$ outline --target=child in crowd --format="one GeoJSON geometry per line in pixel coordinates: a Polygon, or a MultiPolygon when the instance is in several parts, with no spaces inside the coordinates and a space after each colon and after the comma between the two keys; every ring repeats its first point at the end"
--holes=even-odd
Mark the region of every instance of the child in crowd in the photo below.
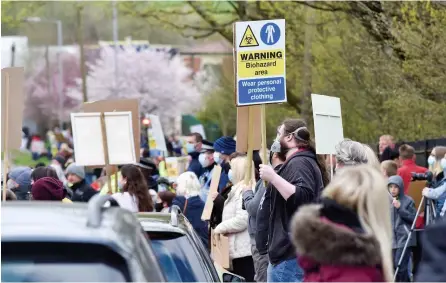
{"type": "Polygon", "coordinates": [[[388,190],[392,197],[391,208],[391,218],[393,231],[392,250],[393,248],[394,267],[397,268],[401,257],[403,258],[396,277],[396,282],[408,282],[410,281],[408,269],[409,267],[409,262],[411,254],[411,247],[416,247],[416,239],[414,233],[410,238],[408,247],[403,255],[402,253],[406,242],[409,236],[409,232],[416,215],[416,210],[414,201],[411,197],[404,194],[404,188],[403,179],[398,175],[389,177],[388,186],[388,190]]]}
{"type": "Polygon", "coordinates": [[[395,161],[391,160],[386,160],[381,163],[381,170],[383,174],[386,178],[397,175],[398,169],[398,165],[395,161]]]}

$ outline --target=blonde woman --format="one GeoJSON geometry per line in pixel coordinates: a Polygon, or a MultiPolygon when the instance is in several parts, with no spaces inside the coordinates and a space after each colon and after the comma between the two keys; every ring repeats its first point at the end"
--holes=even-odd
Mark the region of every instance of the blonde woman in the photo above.
{"type": "Polygon", "coordinates": [[[209,239],[209,234],[207,224],[206,222],[201,220],[201,216],[203,212],[205,204],[199,196],[201,188],[199,180],[194,172],[185,172],[178,177],[177,182],[176,196],[173,201],[171,205],[177,205],[181,209],[183,213],[191,224],[201,239],[206,248],[208,247],[209,239]]]}
{"type": "Polygon", "coordinates": [[[429,171],[433,172],[433,179],[431,188],[425,188],[422,194],[432,199],[436,199],[436,215],[444,215],[446,208],[445,204],[446,202],[446,192],[442,191],[442,187],[446,185],[446,147],[442,146],[436,146],[432,151],[428,159],[429,171]]]}
{"type": "Polygon", "coordinates": [[[391,199],[387,190],[387,183],[379,170],[369,165],[360,165],[347,167],[339,172],[323,192],[321,205],[304,205],[294,216],[292,222],[292,237],[297,251],[299,263],[305,271],[305,282],[374,282],[393,281],[392,238],[392,232],[389,206],[384,204],[390,203],[391,199]]]}
{"type": "MultiPolygon", "coordinates": [[[[214,230],[214,234],[223,234],[229,237],[229,255],[232,262],[232,272],[245,278],[247,282],[254,282],[254,265],[251,252],[250,237],[248,231],[248,215],[247,211],[243,209],[243,190],[245,186],[244,180],[248,161],[246,156],[239,156],[234,158],[230,162],[231,168],[228,173],[231,182],[234,184],[224,204],[222,217],[222,221],[214,230]]],[[[253,178],[252,184],[256,184],[253,178]]],[[[254,178],[254,171],[251,176],[254,178]]]]}

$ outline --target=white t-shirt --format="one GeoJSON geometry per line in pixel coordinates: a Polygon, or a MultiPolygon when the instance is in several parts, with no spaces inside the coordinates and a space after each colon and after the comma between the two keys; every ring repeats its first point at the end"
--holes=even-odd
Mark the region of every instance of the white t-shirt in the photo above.
{"type": "Polygon", "coordinates": [[[117,201],[121,208],[127,209],[128,210],[134,213],[138,213],[139,211],[136,197],[134,196],[132,196],[127,192],[120,193],[120,192],[112,195],[113,198],[117,201]]]}

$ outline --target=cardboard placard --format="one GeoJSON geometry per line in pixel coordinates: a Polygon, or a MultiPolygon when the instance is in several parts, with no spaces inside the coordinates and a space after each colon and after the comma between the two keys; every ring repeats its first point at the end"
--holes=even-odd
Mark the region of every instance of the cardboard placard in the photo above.
{"type": "Polygon", "coordinates": [[[222,169],[222,167],[218,165],[216,165],[213,170],[211,180],[210,189],[209,187],[209,192],[201,218],[201,220],[205,221],[210,220],[211,215],[213,208],[213,201],[210,195],[215,192],[218,192],[218,188],[222,169]]]}
{"type": "Polygon", "coordinates": [[[169,157],[165,159],[165,160],[167,175],[167,177],[171,180],[177,179],[176,178],[187,170],[188,161],[187,157],[169,157]]]}
{"type": "Polygon", "coordinates": [[[230,263],[229,252],[229,238],[221,234],[214,234],[214,230],[211,230],[211,253],[213,260],[219,264],[223,268],[227,269],[231,267],[230,263]]]}
{"type": "Polygon", "coordinates": [[[139,103],[137,99],[119,99],[117,100],[104,100],[84,103],[82,106],[82,111],[90,113],[91,112],[125,112],[130,111],[132,114],[132,129],[134,140],[134,145],[136,156],[136,162],[139,162],[140,156],[139,154],[140,150],[140,130],[139,107],[139,103]]]}
{"type": "Polygon", "coordinates": [[[165,138],[161,123],[159,117],[155,115],[148,115],[149,118],[151,122],[150,127],[148,130],[149,145],[151,150],[158,150],[163,151],[167,154],[167,149],[166,145],[165,138]]]}
{"type": "MultiPolygon", "coordinates": [[[[415,182],[410,182],[409,187],[407,193],[408,196],[412,197],[415,203],[416,208],[417,210],[419,206],[422,198],[422,191],[426,186],[426,182],[424,181],[413,181],[415,182]]],[[[424,211],[424,205],[421,210],[421,212],[424,211]]]]}
{"type": "Polygon", "coordinates": [[[1,131],[2,129],[1,138],[1,151],[5,152],[6,136],[8,139],[8,150],[15,149],[20,149],[22,138],[22,127],[24,107],[24,96],[23,92],[24,84],[24,67],[12,67],[10,68],[3,68],[1,72],[2,74],[1,112],[1,131]],[[6,79],[10,82],[7,84],[6,79]],[[6,128],[7,130],[7,136],[6,133],[6,128]]]}
{"type": "Polygon", "coordinates": [[[242,153],[246,153],[248,149],[248,139],[249,117],[249,107],[251,107],[254,114],[253,119],[253,150],[260,150],[262,141],[261,134],[261,108],[260,104],[255,106],[243,107],[237,107],[237,123],[236,138],[237,136],[236,145],[236,151],[242,153]]]}
{"type": "Polygon", "coordinates": [[[77,165],[84,166],[96,166],[111,165],[132,164],[136,162],[136,154],[134,150],[132,126],[132,112],[107,112],[103,113],[104,125],[102,125],[101,118],[102,113],[72,113],[71,118],[73,133],[73,139],[75,154],[75,161],[77,165]],[[108,149],[105,152],[104,148],[108,149]]]}
{"type": "Polygon", "coordinates": [[[323,95],[313,94],[311,95],[312,101],[313,115],[316,147],[316,154],[336,154],[335,146],[344,139],[343,132],[340,98],[327,96],[323,95]]]}

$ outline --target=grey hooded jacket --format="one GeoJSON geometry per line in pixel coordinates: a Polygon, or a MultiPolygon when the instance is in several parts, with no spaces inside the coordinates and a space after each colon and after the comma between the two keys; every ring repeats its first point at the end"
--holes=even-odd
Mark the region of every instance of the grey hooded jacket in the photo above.
{"type": "MultiPolygon", "coordinates": [[[[401,204],[399,209],[395,208],[392,203],[390,203],[391,213],[391,219],[393,230],[392,248],[394,249],[403,248],[408,238],[409,232],[412,224],[415,219],[416,213],[415,203],[411,197],[404,194],[404,186],[402,178],[397,175],[395,176],[391,176],[388,181],[388,185],[394,184],[399,187],[399,195],[398,200],[401,204]]],[[[416,246],[416,240],[415,235],[416,234],[412,233],[409,243],[408,247],[412,247],[416,246]]]]}
{"type": "Polygon", "coordinates": [[[255,245],[255,235],[257,231],[256,226],[256,216],[259,205],[262,198],[266,190],[262,180],[259,180],[256,185],[254,193],[252,190],[244,191],[243,196],[244,206],[249,215],[248,230],[251,239],[251,243],[255,245]]]}

